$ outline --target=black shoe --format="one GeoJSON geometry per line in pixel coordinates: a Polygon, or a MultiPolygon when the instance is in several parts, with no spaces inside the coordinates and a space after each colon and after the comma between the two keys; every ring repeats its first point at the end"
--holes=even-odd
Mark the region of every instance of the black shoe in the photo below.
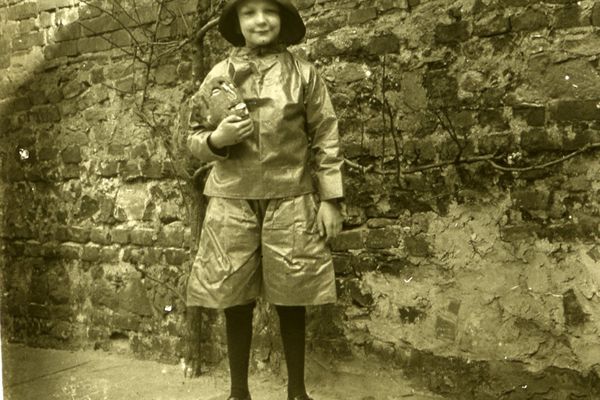
{"type": "Polygon", "coordinates": [[[251,398],[249,394],[248,396],[247,396],[243,398],[232,396],[228,397],[228,399],[226,400],[251,400],[251,398]]]}
{"type": "Polygon", "coordinates": [[[313,400],[312,398],[305,394],[304,395],[300,395],[289,399],[287,400],[313,400]]]}

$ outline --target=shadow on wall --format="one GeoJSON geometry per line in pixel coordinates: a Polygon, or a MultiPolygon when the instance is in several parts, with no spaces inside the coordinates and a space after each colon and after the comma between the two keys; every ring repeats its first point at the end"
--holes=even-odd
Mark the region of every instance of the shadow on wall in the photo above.
{"type": "Polygon", "coordinates": [[[116,2],[79,2],[71,0],[54,0],[38,2],[14,2],[0,6],[1,37],[0,42],[0,117],[2,165],[2,223],[4,300],[2,304],[3,339],[44,346],[110,348],[174,362],[183,351],[185,278],[193,246],[189,215],[198,220],[200,195],[183,177],[198,166],[187,164],[187,153],[179,153],[178,164],[169,155],[170,146],[176,149],[182,138],[181,120],[185,121],[186,104],[193,67],[189,39],[196,12],[196,2],[173,1],[169,2],[139,1],[136,9],[125,9],[116,2]]]}

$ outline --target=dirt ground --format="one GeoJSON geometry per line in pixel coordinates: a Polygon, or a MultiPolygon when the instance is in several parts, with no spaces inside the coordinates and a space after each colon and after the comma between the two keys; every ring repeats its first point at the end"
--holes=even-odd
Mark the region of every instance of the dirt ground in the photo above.
{"type": "MultiPolygon", "coordinates": [[[[2,345],[4,399],[15,400],[67,399],[72,400],[126,400],[138,399],[151,400],[225,400],[227,396],[228,379],[225,367],[221,366],[207,372],[198,379],[184,379],[181,366],[161,364],[156,362],[135,360],[124,355],[112,354],[101,351],[80,351],[76,352],[31,348],[19,345],[2,345]]],[[[443,399],[423,389],[418,389],[397,370],[385,368],[373,360],[332,363],[311,355],[307,361],[307,387],[315,400],[392,400],[398,399],[421,400],[443,399]]],[[[254,400],[286,400],[285,380],[265,371],[251,373],[250,386],[254,400]]]]}

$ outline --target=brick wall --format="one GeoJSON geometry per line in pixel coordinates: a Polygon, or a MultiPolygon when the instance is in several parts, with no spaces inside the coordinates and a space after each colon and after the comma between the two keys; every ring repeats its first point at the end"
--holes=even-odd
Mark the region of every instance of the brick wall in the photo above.
{"type": "MultiPolygon", "coordinates": [[[[340,300],[337,305],[310,311],[310,347],[346,355],[372,352],[401,366],[438,392],[452,394],[469,384],[473,398],[497,397],[520,382],[514,398],[550,388],[557,393],[586,394],[598,390],[598,347],[599,194],[600,95],[598,53],[600,5],[592,1],[538,1],[297,0],[309,29],[307,41],[292,50],[314,61],[327,81],[339,116],[347,170],[347,219],[344,231],[333,243],[340,300]]],[[[193,49],[188,44],[153,64],[146,79],[145,52],[136,59],[130,51],[153,30],[157,6],[143,3],[136,15],[127,10],[114,10],[119,22],[96,8],[67,1],[9,2],[0,7],[0,93],[2,153],[3,246],[5,251],[3,321],[5,338],[55,346],[93,346],[105,348],[125,336],[136,355],[175,360],[182,354],[183,304],[180,299],[195,235],[188,216],[197,214],[199,198],[182,171],[196,168],[184,154],[172,164],[165,136],[176,149],[184,129],[185,103],[192,89],[193,49]],[[154,129],[134,112],[141,101],[154,129]]],[[[194,24],[195,2],[172,2],[173,19],[158,30],[158,41],[177,43],[187,37],[194,24]]],[[[269,350],[278,347],[262,327],[274,325],[265,306],[257,314],[255,362],[280,362],[269,350]]],[[[220,316],[210,313],[205,315],[205,359],[216,361],[223,356],[220,316]]],[[[212,31],[208,35],[204,61],[208,66],[223,58],[228,46],[212,31]]],[[[156,47],[155,57],[170,46],[156,47]]]]}

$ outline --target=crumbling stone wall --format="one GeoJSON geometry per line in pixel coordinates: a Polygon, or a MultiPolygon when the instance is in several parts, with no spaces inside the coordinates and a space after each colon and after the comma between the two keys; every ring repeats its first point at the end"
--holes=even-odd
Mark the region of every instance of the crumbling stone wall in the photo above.
{"type": "MultiPolygon", "coordinates": [[[[340,303],[310,312],[310,343],[314,348],[346,355],[373,352],[399,365],[437,391],[467,398],[562,398],[599,392],[599,276],[600,96],[598,60],[600,5],[592,1],[432,0],[297,0],[310,31],[306,42],[292,49],[315,63],[327,81],[340,119],[344,152],[347,159],[347,222],[343,234],[333,242],[340,303]]],[[[117,47],[137,48],[128,31],[132,23],[115,24],[113,18],[73,0],[10,1],[0,8],[0,51],[3,158],[4,245],[6,260],[2,317],[5,337],[39,344],[108,346],[126,340],[137,354],[176,360],[182,352],[183,304],[180,298],[195,236],[188,220],[199,200],[183,171],[192,167],[184,155],[172,157],[168,150],[180,139],[186,112],[185,102],[194,86],[192,46],[186,44],[148,68],[117,47]]],[[[195,2],[169,2],[173,22],[156,24],[156,4],[134,18],[165,41],[184,41],[194,23],[195,2]]],[[[277,326],[262,309],[257,317],[256,365],[277,361],[270,350],[278,344],[264,328],[277,326]]],[[[224,58],[228,46],[212,31],[203,52],[206,66],[224,58]]],[[[219,328],[204,333],[206,358],[216,362],[223,354],[219,328]]],[[[208,313],[205,322],[218,328],[219,316],[208,313]]]]}

